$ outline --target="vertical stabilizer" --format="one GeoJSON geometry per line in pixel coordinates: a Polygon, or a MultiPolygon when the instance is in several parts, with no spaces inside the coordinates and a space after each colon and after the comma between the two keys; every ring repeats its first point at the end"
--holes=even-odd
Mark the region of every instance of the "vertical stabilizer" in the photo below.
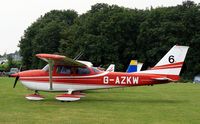
{"type": "Polygon", "coordinates": [[[178,76],[179,75],[185,59],[187,52],[189,47],[187,46],[180,46],[176,45],[174,46],[173,46],[165,56],[152,68],[150,70],[142,71],[142,73],[159,74],[170,75],[174,75],[178,76]]]}

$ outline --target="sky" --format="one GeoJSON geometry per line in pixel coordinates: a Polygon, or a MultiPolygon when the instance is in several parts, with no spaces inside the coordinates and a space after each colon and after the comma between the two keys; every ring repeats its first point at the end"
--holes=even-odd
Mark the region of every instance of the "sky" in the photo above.
{"type": "MultiPolygon", "coordinates": [[[[144,9],[152,7],[167,6],[176,6],[177,4],[181,4],[181,3],[186,0],[0,0],[0,55],[3,55],[5,53],[10,53],[14,52],[19,49],[18,47],[19,41],[23,35],[28,26],[29,26],[38,18],[51,10],[63,10],[72,9],[78,12],[78,14],[86,13],[87,11],[91,9],[91,6],[97,3],[106,3],[110,5],[116,4],[115,5],[131,8],[144,9]]],[[[200,0],[192,0],[196,3],[200,3],[200,0]]]]}

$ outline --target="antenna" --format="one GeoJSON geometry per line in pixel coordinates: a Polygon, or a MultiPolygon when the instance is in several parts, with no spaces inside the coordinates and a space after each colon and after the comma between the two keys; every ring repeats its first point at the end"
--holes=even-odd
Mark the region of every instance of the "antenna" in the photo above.
{"type": "Polygon", "coordinates": [[[72,60],[76,60],[80,58],[84,53],[82,51],[72,60]]]}

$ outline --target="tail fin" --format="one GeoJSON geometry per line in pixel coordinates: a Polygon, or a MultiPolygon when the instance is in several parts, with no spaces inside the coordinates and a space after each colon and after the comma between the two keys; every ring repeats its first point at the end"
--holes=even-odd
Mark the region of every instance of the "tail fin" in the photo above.
{"type": "Polygon", "coordinates": [[[106,71],[110,72],[114,72],[115,70],[115,65],[113,64],[111,64],[107,69],[106,71]]]}
{"type": "Polygon", "coordinates": [[[135,72],[139,72],[141,69],[143,65],[143,63],[138,63],[137,60],[131,60],[126,72],[129,73],[135,72]]]}
{"type": "Polygon", "coordinates": [[[137,72],[137,60],[131,60],[126,72],[128,73],[137,72]]]}
{"type": "Polygon", "coordinates": [[[142,71],[142,73],[158,74],[169,75],[174,75],[178,76],[180,73],[184,61],[189,47],[187,46],[180,46],[177,45],[173,46],[167,54],[152,68],[150,70],[142,71]]]}

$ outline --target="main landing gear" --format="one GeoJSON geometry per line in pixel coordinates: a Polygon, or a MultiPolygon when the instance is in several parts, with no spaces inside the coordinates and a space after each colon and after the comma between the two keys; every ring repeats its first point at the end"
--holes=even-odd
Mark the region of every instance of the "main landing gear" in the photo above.
{"type": "Polygon", "coordinates": [[[76,95],[70,94],[59,94],[61,95],[57,95],[55,98],[60,101],[65,102],[63,101],[68,101],[68,102],[80,100],[80,97],[76,95]]]}
{"type": "Polygon", "coordinates": [[[36,92],[34,94],[30,94],[25,96],[26,99],[36,101],[43,100],[45,98],[43,96],[39,95],[38,91],[34,91],[36,92]]]}
{"type": "Polygon", "coordinates": [[[80,100],[81,97],[85,97],[85,94],[80,92],[81,91],[74,92],[70,91],[69,90],[67,94],[61,94],[56,96],[55,98],[58,100],[63,102],[66,101],[70,102],[71,101],[75,101],[80,100]]]}

